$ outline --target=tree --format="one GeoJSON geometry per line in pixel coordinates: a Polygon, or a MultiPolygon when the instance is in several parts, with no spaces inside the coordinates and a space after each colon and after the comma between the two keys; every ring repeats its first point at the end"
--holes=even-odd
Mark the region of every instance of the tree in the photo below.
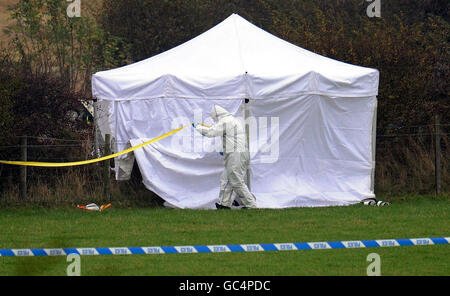
{"type": "Polygon", "coordinates": [[[237,13],[267,31],[299,46],[328,57],[357,65],[375,68],[380,71],[378,127],[423,124],[429,124],[434,113],[444,113],[443,121],[448,121],[448,112],[443,112],[449,108],[449,24],[448,20],[449,2],[436,0],[413,0],[383,1],[381,18],[369,18],[366,13],[368,2],[359,0],[295,0],[289,1],[267,0],[253,0],[249,1],[237,0],[186,0],[170,1],[142,0],[138,1],[116,0],[105,0],[103,4],[102,25],[105,30],[113,35],[121,37],[131,46],[133,60],[138,61],[160,53],[187,41],[217,24],[232,13],[237,13]]]}
{"type": "Polygon", "coordinates": [[[90,97],[91,74],[106,67],[114,67],[122,65],[128,62],[127,57],[128,47],[123,44],[119,38],[106,33],[98,24],[96,20],[96,9],[97,1],[83,3],[83,13],[81,17],[68,17],[67,12],[67,2],[58,0],[41,0],[29,1],[22,0],[9,8],[14,24],[7,29],[7,33],[12,37],[12,46],[15,50],[22,65],[33,75],[44,75],[53,76],[65,82],[70,90],[81,91],[85,96],[90,97]]]}

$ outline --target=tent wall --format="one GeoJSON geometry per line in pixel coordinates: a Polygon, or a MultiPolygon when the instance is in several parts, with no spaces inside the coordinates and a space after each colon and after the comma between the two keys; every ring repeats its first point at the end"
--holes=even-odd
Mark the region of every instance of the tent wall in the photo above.
{"type": "MultiPolygon", "coordinates": [[[[376,97],[349,98],[330,97],[314,95],[307,95],[299,97],[275,100],[256,100],[251,102],[250,109],[254,118],[269,117],[279,118],[279,153],[264,152],[264,144],[259,143],[260,139],[250,135],[252,151],[257,147],[251,160],[252,173],[252,190],[258,199],[258,207],[278,208],[300,206],[317,206],[346,205],[360,202],[363,198],[374,197],[372,185],[372,174],[374,166],[373,155],[373,121],[376,104],[376,97]]],[[[270,143],[272,148],[276,142],[269,139],[263,142],[270,143]]]]}
{"type": "MultiPolygon", "coordinates": [[[[356,203],[365,198],[373,197],[374,143],[373,138],[376,97],[348,98],[329,97],[316,95],[305,95],[297,97],[274,100],[251,100],[248,105],[251,113],[250,123],[251,178],[252,192],[256,195],[258,207],[267,208],[282,208],[287,207],[345,205],[356,203]]],[[[213,208],[219,193],[219,181],[223,168],[223,159],[217,152],[221,147],[220,139],[207,139],[189,127],[170,137],[135,151],[135,156],[147,188],[159,195],[169,203],[179,208],[213,208]]],[[[212,123],[209,114],[212,105],[218,104],[239,117],[243,115],[243,100],[152,99],[135,101],[121,101],[106,104],[111,108],[109,122],[114,133],[117,151],[125,149],[130,145],[134,146],[183,125],[189,125],[193,120],[212,123]],[[116,120],[122,124],[116,126],[116,120]]]]}

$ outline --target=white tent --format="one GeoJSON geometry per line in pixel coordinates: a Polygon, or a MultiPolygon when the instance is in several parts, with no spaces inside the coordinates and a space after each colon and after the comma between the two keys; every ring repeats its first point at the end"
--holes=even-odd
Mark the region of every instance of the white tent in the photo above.
{"type": "MultiPolygon", "coordinates": [[[[249,124],[251,160],[250,186],[257,199],[258,206],[264,208],[277,208],[307,206],[349,205],[374,196],[375,139],[377,95],[379,75],[377,70],[348,64],[318,55],[289,43],[253,25],[234,13],[218,25],[184,44],[145,60],[113,70],[99,72],[93,75],[93,94],[98,100],[99,125],[103,134],[109,133],[114,137],[116,151],[133,146],[194,121],[210,123],[209,111],[214,104],[220,105],[237,116],[243,116],[246,109],[251,117],[245,118],[249,124]]],[[[223,159],[216,151],[220,144],[218,139],[203,138],[191,128],[185,128],[177,134],[137,150],[126,158],[116,159],[116,179],[127,178],[135,156],[140,169],[145,186],[174,206],[182,208],[212,208],[218,197],[220,175],[223,169],[223,159]]]]}

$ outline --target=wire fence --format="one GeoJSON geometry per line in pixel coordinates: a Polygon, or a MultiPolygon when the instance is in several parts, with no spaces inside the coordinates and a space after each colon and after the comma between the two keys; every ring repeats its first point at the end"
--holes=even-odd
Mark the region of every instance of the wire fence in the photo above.
{"type": "MultiPolygon", "coordinates": [[[[431,193],[450,192],[449,184],[450,178],[449,174],[450,124],[434,124],[379,128],[376,138],[376,158],[375,191],[386,193],[431,193]]],[[[104,164],[99,163],[84,166],[55,168],[27,167],[26,175],[28,196],[41,185],[40,191],[43,187],[55,189],[55,187],[71,187],[78,195],[89,194],[84,191],[95,192],[99,195],[104,195],[105,180],[105,170],[110,174],[110,168],[105,168],[104,164]]],[[[45,137],[27,136],[26,153],[26,159],[30,161],[47,162],[67,162],[78,161],[96,158],[96,154],[93,135],[79,140],[45,137]]],[[[21,174],[21,167],[0,164],[0,200],[2,195],[18,194],[21,174]]],[[[16,142],[9,145],[0,146],[0,159],[7,160],[21,160],[23,145],[20,141],[24,136],[16,136],[16,142]]],[[[133,186],[141,183],[140,174],[134,173],[133,186]]],[[[104,155],[105,147],[100,147],[100,155],[104,155]]]]}

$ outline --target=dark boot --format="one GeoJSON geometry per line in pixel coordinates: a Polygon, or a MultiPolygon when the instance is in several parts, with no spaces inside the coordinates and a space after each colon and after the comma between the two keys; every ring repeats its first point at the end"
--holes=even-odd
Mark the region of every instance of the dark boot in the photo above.
{"type": "Polygon", "coordinates": [[[215,203],[216,208],[219,210],[224,209],[228,209],[228,210],[232,208],[221,205],[217,203],[215,203]]]}

